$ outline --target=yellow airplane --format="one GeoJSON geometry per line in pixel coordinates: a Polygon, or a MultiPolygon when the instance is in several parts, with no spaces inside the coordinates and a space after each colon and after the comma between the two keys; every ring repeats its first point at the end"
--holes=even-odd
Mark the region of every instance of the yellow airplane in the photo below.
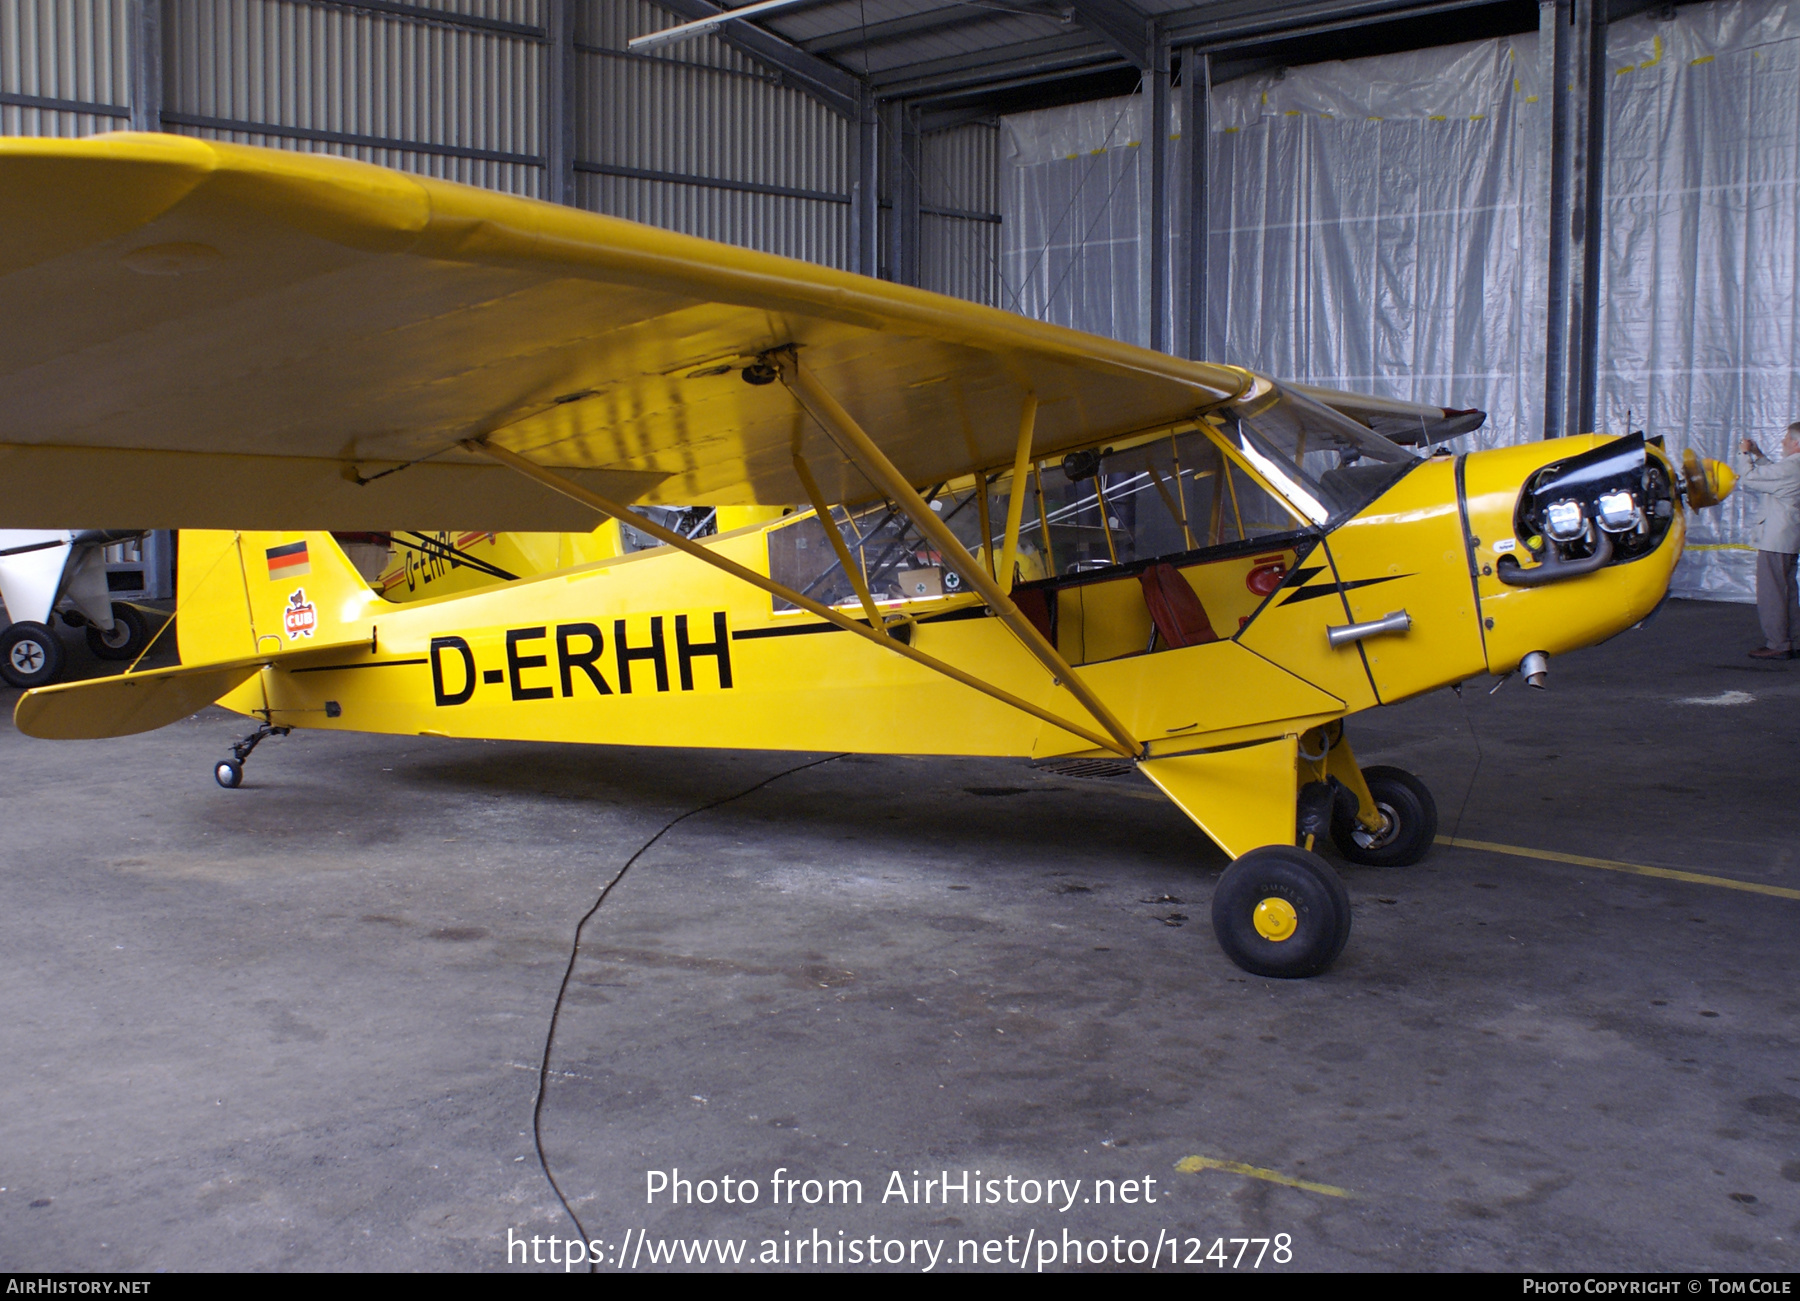
{"type": "Polygon", "coordinates": [[[1425,785],[1401,770],[1357,765],[1345,717],[1482,673],[1544,679],[1548,660],[1641,621],[1663,599],[1684,538],[1683,479],[1659,445],[1594,435],[1469,454],[1420,456],[1374,431],[1414,429],[1425,444],[1478,423],[1480,415],[1282,384],[1236,367],[1190,362],[932,294],[578,211],[328,158],[151,134],[0,142],[0,285],[15,325],[0,335],[0,520],[26,528],[68,515],[179,528],[178,667],[31,691],[15,707],[20,730],[44,738],[105,738],[158,727],[215,701],[263,722],[214,771],[230,787],[259,740],[298,727],[542,741],[1114,760],[1135,765],[1233,858],[1212,901],[1217,939],[1239,966],[1270,977],[1315,975],[1337,958],[1352,921],[1343,882],[1315,849],[1328,834],[1352,863],[1411,864],[1432,844],[1437,815],[1425,785]],[[389,531],[398,520],[449,534],[593,530],[603,518],[660,544],[541,564],[516,579],[398,602],[363,579],[329,531],[389,531]],[[673,507],[758,508],[741,526],[697,539],[652,517],[673,507]]]}

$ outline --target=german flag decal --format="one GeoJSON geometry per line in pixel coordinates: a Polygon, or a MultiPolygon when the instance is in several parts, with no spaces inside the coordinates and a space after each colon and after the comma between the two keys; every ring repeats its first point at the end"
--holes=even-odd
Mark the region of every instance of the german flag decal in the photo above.
{"type": "Polygon", "coordinates": [[[285,581],[311,572],[307,542],[302,541],[267,549],[266,555],[270,580],[278,582],[285,581]]]}

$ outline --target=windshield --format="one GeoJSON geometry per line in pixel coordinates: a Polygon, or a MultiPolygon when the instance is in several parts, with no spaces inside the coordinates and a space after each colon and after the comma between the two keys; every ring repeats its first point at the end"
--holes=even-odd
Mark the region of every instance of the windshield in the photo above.
{"type": "Polygon", "coordinates": [[[1402,475],[1420,458],[1343,414],[1278,385],[1260,398],[1224,410],[1220,430],[1296,511],[1316,526],[1356,513],[1402,475]]]}

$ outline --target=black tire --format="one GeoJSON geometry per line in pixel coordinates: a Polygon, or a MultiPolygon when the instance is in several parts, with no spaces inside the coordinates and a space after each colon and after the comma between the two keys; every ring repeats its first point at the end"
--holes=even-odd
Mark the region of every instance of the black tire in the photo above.
{"type": "Polygon", "coordinates": [[[12,686],[27,689],[48,685],[58,677],[64,664],[64,652],[60,640],[52,630],[43,624],[27,621],[13,624],[0,634],[0,676],[12,686]]]}
{"type": "Polygon", "coordinates": [[[1294,846],[1273,845],[1255,849],[1237,859],[1222,876],[1212,899],[1212,924],[1220,946],[1234,963],[1251,974],[1279,978],[1304,978],[1326,970],[1342,951],[1351,929],[1351,909],[1346,889],[1335,870],[1319,856],[1294,846]]]}
{"type": "Polygon", "coordinates": [[[147,621],[135,607],[121,603],[113,603],[111,609],[114,625],[112,633],[105,632],[91,622],[86,625],[85,634],[89,649],[99,658],[112,661],[128,661],[140,655],[149,636],[147,621]]]}
{"type": "Polygon", "coordinates": [[[214,769],[214,777],[218,784],[225,789],[234,789],[240,787],[243,776],[243,767],[237,760],[230,758],[219,760],[214,769]]]}
{"type": "Polygon", "coordinates": [[[1373,836],[1356,823],[1354,798],[1344,798],[1333,811],[1332,837],[1340,853],[1349,862],[1370,866],[1407,866],[1420,862],[1435,841],[1438,824],[1436,804],[1427,787],[1415,776],[1398,768],[1378,766],[1362,770],[1371,793],[1388,824],[1382,833],[1373,836]]]}

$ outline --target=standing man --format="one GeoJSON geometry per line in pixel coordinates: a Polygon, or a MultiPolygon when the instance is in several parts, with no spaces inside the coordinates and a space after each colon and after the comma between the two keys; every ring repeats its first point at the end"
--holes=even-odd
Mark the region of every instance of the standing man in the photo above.
{"type": "Polygon", "coordinates": [[[1751,658],[1781,660],[1800,657],[1800,595],[1796,583],[1796,559],[1800,552],[1800,421],[1788,425],[1782,445],[1783,460],[1771,463],[1753,440],[1744,439],[1740,449],[1751,458],[1752,468],[1738,480],[1738,486],[1763,494],[1764,500],[1757,524],[1757,607],[1767,646],[1749,652],[1751,658]]]}

